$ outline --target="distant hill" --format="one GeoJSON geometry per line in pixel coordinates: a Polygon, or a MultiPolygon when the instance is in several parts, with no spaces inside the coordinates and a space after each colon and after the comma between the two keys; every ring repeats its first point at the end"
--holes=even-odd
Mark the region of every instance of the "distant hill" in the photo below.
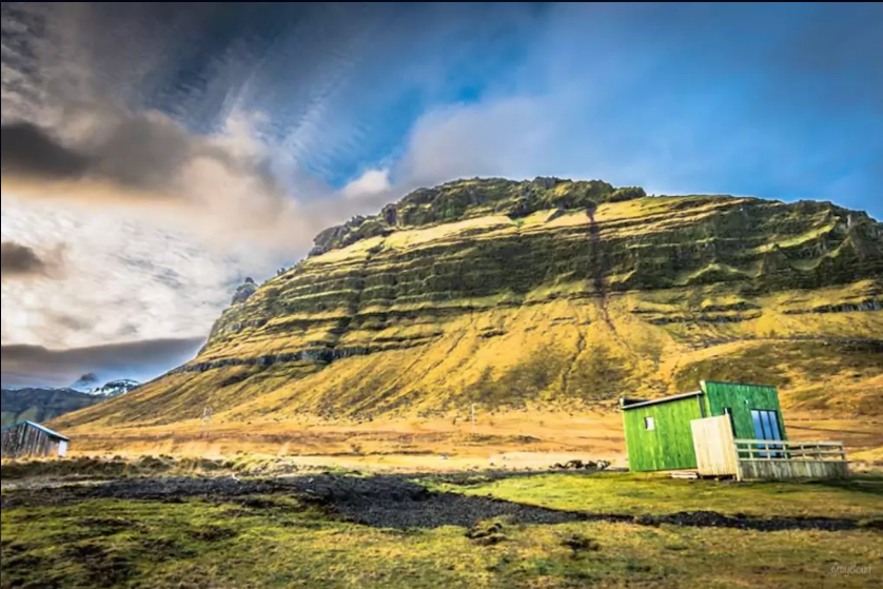
{"type": "Polygon", "coordinates": [[[74,411],[97,404],[108,399],[118,397],[131,391],[141,385],[132,379],[121,379],[108,382],[101,386],[84,391],[71,388],[29,388],[9,390],[2,389],[2,427],[24,420],[39,422],[44,422],[74,411]]]}
{"type": "Polygon", "coordinates": [[[695,389],[701,379],[758,382],[779,386],[787,408],[824,410],[830,415],[880,415],[883,373],[883,225],[863,213],[816,201],[787,202],[717,195],[648,196],[639,188],[538,177],[530,181],[473,178],[415,191],[371,217],[359,217],[319,233],[310,256],[260,286],[245,283],[216,323],[200,356],[130,394],[59,419],[64,427],[168,423],[198,418],[210,407],[217,422],[292,418],[301,414],[368,419],[381,415],[427,415],[463,411],[474,403],[484,410],[523,409],[530,406],[576,408],[612,402],[621,395],[652,397],[695,389]]]}
{"type": "Polygon", "coordinates": [[[48,421],[57,417],[101,402],[104,398],[68,389],[52,389],[27,388],[14,390],[3,389],[0,393],[2,402],[2,427],[24,420],[31,420],[39,423],[48,421]]]}

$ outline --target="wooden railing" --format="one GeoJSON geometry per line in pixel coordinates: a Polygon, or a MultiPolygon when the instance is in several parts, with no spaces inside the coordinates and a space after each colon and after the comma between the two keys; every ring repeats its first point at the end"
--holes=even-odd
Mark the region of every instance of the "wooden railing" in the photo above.
{"type": "Polygon", "coordinates": [[[846,455],[842,442],[803,442],[767,440],[735,439],[737,456],[740,461],[753,461],[760,460],[764,461],[779,460],[828,461],[847,462],[846,455]]]}

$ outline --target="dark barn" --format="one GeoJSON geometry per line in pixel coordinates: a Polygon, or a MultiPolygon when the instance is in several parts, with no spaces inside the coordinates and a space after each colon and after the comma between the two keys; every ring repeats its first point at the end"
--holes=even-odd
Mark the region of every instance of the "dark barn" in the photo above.
{"type": "Polygon", "coordinates": [[[65,456],[70,442],[69,438],[31,421],[23,421],[2,429],[2,458],[8,458],[65,456]]]}

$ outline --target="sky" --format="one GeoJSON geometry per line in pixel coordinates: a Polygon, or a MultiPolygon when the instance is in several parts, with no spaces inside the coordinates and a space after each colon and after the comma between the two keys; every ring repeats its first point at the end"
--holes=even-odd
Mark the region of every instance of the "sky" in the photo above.
{"type": "Polygon", "coordinates": [[[265,279],[304,256],[318,231],[358,214],[371,214],[417,187],[472,176],[602,179],[617,185],[640,185],[652,194],[716,193],[784,200],[824,199],[883,218],[883,7],[880,3],[141,3],[2,3],[2,12],[2,365],[2,386],[67,386],[88,372],[102,378],[150,379],[194,356],[243,278],[265,279]]]}

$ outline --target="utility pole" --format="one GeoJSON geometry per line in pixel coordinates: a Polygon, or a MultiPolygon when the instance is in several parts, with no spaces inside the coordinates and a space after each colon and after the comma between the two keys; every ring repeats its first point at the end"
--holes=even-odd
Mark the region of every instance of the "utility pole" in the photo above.
{"type": "Polygon", "coordinates": [[[473,438],[475,436],[476,420],[476,405],[477,404],[473,403],[471,409],[472,434],[473,438]]]}

